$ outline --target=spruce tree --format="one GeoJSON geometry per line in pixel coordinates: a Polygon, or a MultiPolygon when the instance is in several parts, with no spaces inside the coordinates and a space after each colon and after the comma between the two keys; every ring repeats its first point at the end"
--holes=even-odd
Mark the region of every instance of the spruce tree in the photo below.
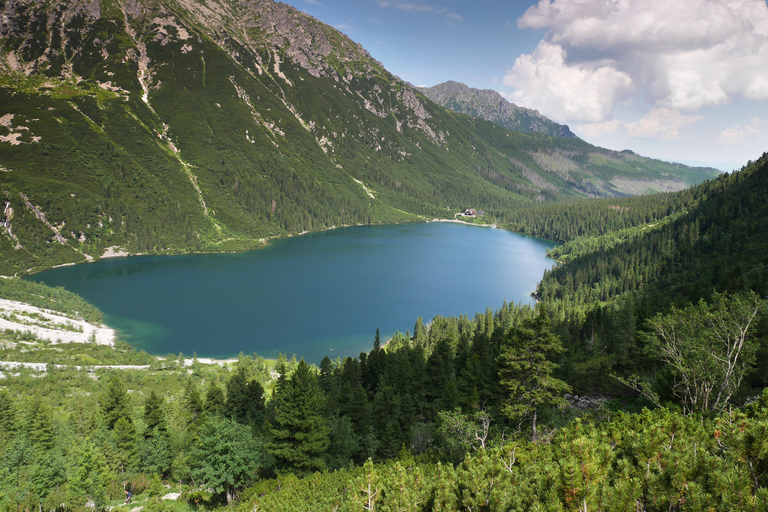
{"type": "Polygon", "coordinates": [[[17,430],[17,418],[16,409],[9,393],[5,390],[0,390],[0,446],[5,446],[14,436],[17,430]]]}
{"type": "Polygon", "coordinates": [[[109,382],[106,389],[102,395],[100,401],[105,420],[108,428],[112,430],[119,419],[126,418],[130,420],[131,414],[131,409],[130,398],[121,380],[115,375],[109,382]]]}
{"type": "Polygon", "coordinates": [[[208,388],[206,392],[204,406],[205,413],[209,416],[216,415],[224,415],[226,408],[226,401],[224,393],[221,387],[215,384],[211,384],[208,388]]]}
{"type": "Polygon", "coordinates": [[[509,330],[506,342],[499,357],[499,376],[501,386],[505,393],[503,402],[502,411],[510,420],[520,425],[528,419],[532,423],[532,440],[536,440],[537,415],[540,409],[545,406],[565,404],[562,394],[570,389],[566,383],[553,377],[552,373],[558,366],[547,357],[551,354],[560,353],[564,350],[558,336],[551,331],[547,312],[540,308],[539,314],[533,319],[526,319],[518,326],[509,330]]]}
{"type": "Polygon", "coordinates": [[[143,416],[145,424],[144,438],[148,438],[153,436],[155,431],[165,431],[165,415],[163,409],[163,400],[153,389],[145,400],[144,407],[144,414],[143,416]]]}
{"type": "Polygon", "coordinates": [[[305,474],[325,469],[324,456],[329,444],[329,429],[324,415],[325,407],[325,398],[319,387],[317,377],[302,358],[296,370],[284,386],[275,390],[274,403],[274,419],[270,429],[272,440],[268,446],[269,451],[276,460],[278,473],[290,473],[305,474]]]}
{"type": "Polygon", "coordinates": [[[132,422],[128,418],[122,417],[115,423],[113,433],[115,445],[117,453],[117,461],[121,472],[125,472],[134,467],[138,461],[137,460],[138,449],[137,442],[136,430],[132,422]]]}

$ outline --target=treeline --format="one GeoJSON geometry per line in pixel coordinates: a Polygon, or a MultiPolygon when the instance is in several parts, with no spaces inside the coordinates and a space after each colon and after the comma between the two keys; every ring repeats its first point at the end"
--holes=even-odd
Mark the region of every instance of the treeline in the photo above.
{"type": "Polygon", "coordinates": [[[621,198],[579,200],[570,202],[544,203],[533,208],[526,205],[499,214],[498,224],[508,230],[543,238],[559,243],[565,243],[580,239],[586,239],[658,222],[672,215],[682,213],[706,197],[704,191],[697,186],[680,192],[621,198]]]}
{"type": "MultiPolygon", "coordinates": [[[[539,298],[548,305],[557,325],[556,332],[567,338],[572,360],[568,364],[573,379],[592,384],[592,390],[605,389],[605,382],[595,376],[632,371],[653,373],[657,370],[650,364],[643,344],[637,333],[654,315],[704,300],[710,301],[714,293],[734,293],[748,289],[764,297],[768,289],[767,257],[768,245],[768,157],[764,157],[738,172],[722,176],[681,195],[699,198],[686,211],[661,220],[654,226],[637,227],[626,231],[567,243],[556,249],[555,255],[567,263],[546,272],[537,290],[539,298]]],[[[766,371],[766,352],[756,360],[762,374],[766,371]]],[[[759,324],[756,329],[764,336],[766,326],[759,324]]]]}

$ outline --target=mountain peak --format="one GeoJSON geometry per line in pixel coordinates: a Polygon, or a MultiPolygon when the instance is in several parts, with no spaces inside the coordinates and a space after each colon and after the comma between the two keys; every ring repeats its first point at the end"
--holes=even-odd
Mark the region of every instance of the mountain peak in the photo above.
{"type": "Polygon", "coordinates": [[[484,119],[511,130],[526,133],[542,133],[556,137],[574,138],[577,136],[571,132],[568,126],[559,124],[545,117],[537,111],[518,106],[508,101],[499,93],[493,90],[472,88],[462,83],[454,81],[449,81],[430,87],[419,88],[424,94],[437,104],[452,110],[484,119]]]}

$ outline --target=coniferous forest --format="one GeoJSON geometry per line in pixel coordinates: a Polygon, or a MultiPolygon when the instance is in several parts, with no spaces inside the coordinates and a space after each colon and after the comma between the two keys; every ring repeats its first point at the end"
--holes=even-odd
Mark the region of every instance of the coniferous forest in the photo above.
{"type": "MultiPolygon", "coordinates": [[[[142,507],[146,510],[201,510],[226,507],[242,510],[401,510],[612,510],[768,510],[768,391],[768,316],[766,311],[768,234],[768,155],[742,169],[681,192],[633,198],[588,200],[501,212],[497,218],[506,228],[562,242],[551,254],[561,263],[541,278],[535,307],[502,304],[471,316],[419,319],[387,341],[372,333],[372,351],[311,366],[300,359],[270,361],[243,354],[231,365],[206,364],[180,354],[158,358],[119,343],[116,348],[67,345],[49,346],[22,332],[3,332],[0,360],[45,362],[43,370],[5,368],[0,397],[0,507],[5,510],[69,510],[142,507]],[[122,505],[127,490],[133,494],[132,504],[122,505]]],[[[65,291],[16,280],[2,280],[0,296],[21,300],[30,297],[53,309],[99,315],[65,291]]]]}

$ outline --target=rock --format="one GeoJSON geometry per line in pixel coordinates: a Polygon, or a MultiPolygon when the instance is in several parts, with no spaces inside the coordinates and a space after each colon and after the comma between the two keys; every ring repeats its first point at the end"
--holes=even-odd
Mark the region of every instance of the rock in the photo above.
{"type": "Polygon", "coordinates": [[[588,410],[601,408],[608,398],[599,395],[593,396],[582,396],[566,394],[565,393],[564,398],[569,404],[572,407],[579,410],[588,410]]]}
{"type": "Polygon", "coordinates": [[[180,493],[168,493],[162,497],[162,500],[178,500],[179,496],[180,498],[180,493]]]}

